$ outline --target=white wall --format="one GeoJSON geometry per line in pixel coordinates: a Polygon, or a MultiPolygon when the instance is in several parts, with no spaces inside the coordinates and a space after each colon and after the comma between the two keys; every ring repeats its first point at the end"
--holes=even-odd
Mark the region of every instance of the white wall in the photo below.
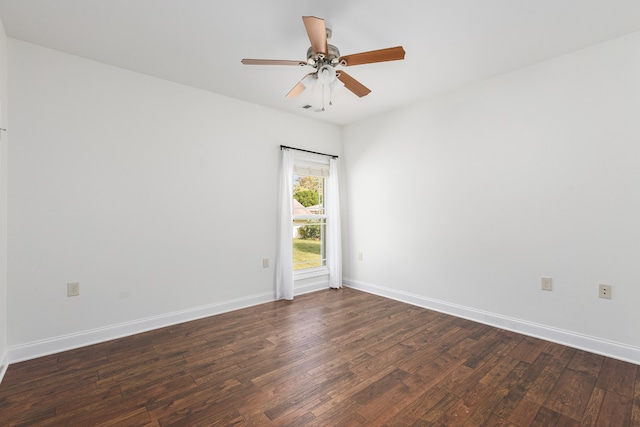
{"type": "MultiPolygon", "coordinates": [[[[7,132],[0,131],[0,382],[8,364],[7,325],[7,172],[8,136],[7,132]]],[[[8,109],[7,48],[8,42],[2,21],[0,19],[0,128],[7,128],[8,109]]]]}
{"type": "Polygon", "coordinates": [[[273,298],[279,144],[341,154],[340,128],[79,58],[15,40],[9,40],[12,145],[9,178],[9,342],[13,360],[25,358],[152,326],[273,298]],[[80,297],[66,297],[66,283],[80,282],[80,297]],[[160,317],[161,321],[130,325],[126,323],[160,317]],[[270,258],[272,267],[264,270],[261,259],[270,258]]]}
{"type": "Polygon", "coordinates": [[[345,168],[348,173],[348,245],[345,249],[345,277],[355,286],[517,330],[527,329],[540,336],[574,344],[640,363],[640,309],[640,192],[640,32],[442,95],[343,129],[345,168]],[[603,300],[596,297],[599,282],[613,285],[613,300],[603,300]],[[553,292],[540,291],[540,276],[553,277],[553,292]],[[364,260],[356,260],[357,252],[363,250],[364,260]]]}

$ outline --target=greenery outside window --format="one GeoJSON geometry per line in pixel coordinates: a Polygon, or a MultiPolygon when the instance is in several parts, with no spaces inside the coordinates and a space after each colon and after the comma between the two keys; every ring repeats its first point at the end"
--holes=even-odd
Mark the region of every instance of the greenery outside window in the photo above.
{"type": "Polygon", "coordinates": [[[298,164],[294,171],[292,183],[293,187],[293,210],[292,214],[293,222],[293,269],[298,272],[326,267],[326,215],[324,206],[325,194],[325,168],[316,168],[305,167],[298,164]]]}

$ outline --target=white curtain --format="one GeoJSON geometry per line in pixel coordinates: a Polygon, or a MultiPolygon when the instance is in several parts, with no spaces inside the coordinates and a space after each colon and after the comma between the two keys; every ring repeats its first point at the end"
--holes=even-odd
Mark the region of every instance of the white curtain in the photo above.
{"type": "Polygon", "coordinates": [[[327,187],[325,204],[327,215],[327,261],[329,272],[329,284],[331,288],[342,288],[342,262],[341,239],[340,210],[339,194],[338,175],[338,167],[339,163],[337,158],[331,158],[329,161],[329,176],[327,180],[327,187]]]}
{"type": "Polygon", "coordinates": [[[278,245],[276,269],[276,298],[281,299],[292,300],[294,292],[293,273],[293,237],[292,214],[292,207],[293,153],[288,149],[281,149],[282,158],[280,178],[279,203],[278,245]]]}

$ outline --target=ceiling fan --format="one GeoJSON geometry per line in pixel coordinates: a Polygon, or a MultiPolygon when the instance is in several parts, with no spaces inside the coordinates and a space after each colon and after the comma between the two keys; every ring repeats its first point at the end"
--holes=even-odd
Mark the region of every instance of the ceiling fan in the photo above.
{"type": "Polygon", "coordinates": [[[259,59],[242,59],[242,63],[246,65],[278,65],[311,66],[316,70],[308,74],[287,93],[286,98],[294,98],[298,96],[317,81],[330,86],[334,84],[337,79],[348,89],[360,98],[367,95],[372,91],[342,70],[336,70],[337,65],[343,67],[404,59],[405,51],[401,46],[341,56],[337,47],[326,42],[331,36],[331,29],[326,28],[324,19],[311,16],[302,17],[311,45],[307,52],[307,61],[259,59]]]}

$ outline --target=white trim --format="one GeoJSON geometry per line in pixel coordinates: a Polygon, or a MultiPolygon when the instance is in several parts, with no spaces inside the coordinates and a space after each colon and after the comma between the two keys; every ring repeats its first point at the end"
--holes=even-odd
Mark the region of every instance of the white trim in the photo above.
{"type": "Polygon", "coordinates": [[[329,276],[329,270],[327,266],[321,266],[319,267],[315,267],[304,269],[294,270],[294,282],[296,281],[323,276],[329,276]]]}
{"type": "Polygon", "coordinates": [[[145,318],[137,320],[56,337],[39,341],[31,342],[9,348],[8,355],[8,362],[14,363],[94,344],[111,340],[181,323],[211,316],[264,303],[275,301],[273,292],[268,292],[193,308],[145,318]]]}
{"type": "Polygon", "coordinates": [[[292,215],[293,221],[318,221],[316,222],[321,223],[323,222],[319,220],[326,220],[327,216],[326,214],[306,214],[302,215],[292,215]]]}
{"type": "Polygon", "coordinates": [[[552,327],[455,304],[450,303],[392,289],[360,281],[345,278],[343,282],[348,287],[399,301],[462,318],[549,341],[628,362],[640,365],[640,348],[552,327]]]}
{"type": "Polygon", "coordinates": [[[320,290],[329,289],[328,279],[323,280],[305,283],[299,286],[294,286],[294,292],[296,296],[308,293],[315,292],[320,290]]]}
{"type": "Polygon", "coordinates": [[[0,358],[0,385],[8,368],[9,364],[9,356],[7,350],[6,352],[6,349],[0,358]]]}

